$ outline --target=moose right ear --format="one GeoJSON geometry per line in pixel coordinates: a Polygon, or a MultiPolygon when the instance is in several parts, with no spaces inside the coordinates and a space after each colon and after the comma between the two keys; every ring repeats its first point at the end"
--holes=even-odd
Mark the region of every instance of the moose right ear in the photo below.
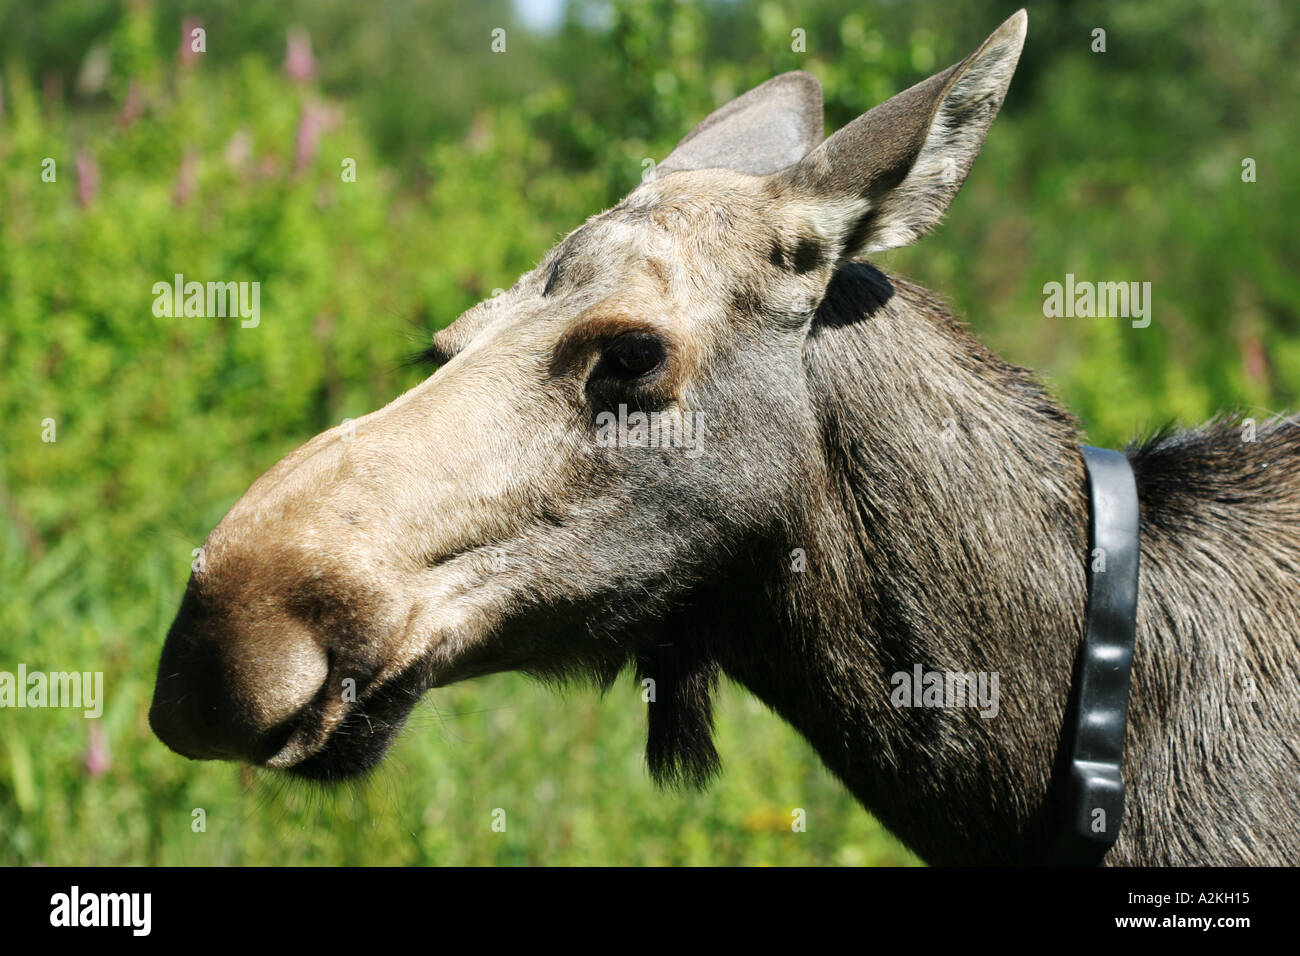
{"type": "Polygon", "coordinates": [[[797,227],[817,234],[831,246],[833,261],[910,244],[939,221],[969,172],[1005,96],[1021,52],[1027,28],[1027,14],[1021,9],[996,29],[977,50],[952,67],[892,97],[838,131],[795,166],[771,176],[771,190],[804,220],[797,227]]]}
{"type": "Polygon", "coordinates": [[[792,71],[777,76],[722,106],[699,123],[647,177],[647,182],[674,171],[719,168],[752,175],[766,175],[797,163],[821,142],[824,135],[822,89],[818,79],[805,71],[792,71]]]}

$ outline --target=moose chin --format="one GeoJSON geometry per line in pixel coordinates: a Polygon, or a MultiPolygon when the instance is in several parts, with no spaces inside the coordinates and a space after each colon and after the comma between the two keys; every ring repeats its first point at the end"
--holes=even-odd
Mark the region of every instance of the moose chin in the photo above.
{"type": "MultiPolygon", "coordinates": [[[[931,864],[1050,862],[1062,789],[1061,741],[1089,609],[1090,490],[1078,426],[1031,375],[987,350],[929,292],[873,266],[864,256],[910,244],[937,224],[971,169],[1013,77],[1028,23],[1019,11],[962,61],[885,101],[824,140],[821,85],[804,71],[777,76],[708,115],[621,203],[580,225],[507,291],[472,308],[433,338],[431,376],[378,411],[318,435],[259,477],[210,534],[163,648],[150,723],[163,742],[187,758],[238,760],[328,781],[374,767],[426,689],[499,671],[588,676],[606,686],[627,668],[656,688],[648,707],[649,771],[663,783],[705,783],[720,762],[711,739],[711,692],[723,674],[749,690],[802,733],[858,800],[931,864]],[[891,674],[996,675],[997,707],[895,705],[891,674]],[[665,441],[648,430],[665,419],[692,423],[690,443],[665,441]],[[628,423],[614,441],[601,438],[610,417],[628,423]]],[[[1196,428],[1162,433],[1126,450],[1141,516],[1141,576],[1123,769],[1127,800],[1108,864],[1295,863],[1300,857],[1300,420],[1262,421],[1248,443],[1230,418],[1196,428]]]]}

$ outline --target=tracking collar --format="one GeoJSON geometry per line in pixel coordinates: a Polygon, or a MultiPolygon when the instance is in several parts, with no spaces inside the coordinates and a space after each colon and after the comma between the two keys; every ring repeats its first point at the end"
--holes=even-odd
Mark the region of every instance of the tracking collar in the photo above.
{"type": "Polygon", "coordinates": [[[1067,760],[1061,821],[1053,862],[1065,865],[1098,865],[1117,840],[1123,815],[1125,791],[1121,769],[1135,640],[1139,571],[1139,507],[1134,473],[1126,457],[1118,451],[1082,446],[1090,497],[1088,592],[1085,635],[1078,656],[1061,742],[1062,753],[1067,760]]]}

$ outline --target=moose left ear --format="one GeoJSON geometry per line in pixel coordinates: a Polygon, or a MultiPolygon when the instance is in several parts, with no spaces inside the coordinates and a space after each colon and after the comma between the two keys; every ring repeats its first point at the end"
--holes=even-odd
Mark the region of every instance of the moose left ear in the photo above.
{"type": "Polygon", "coordinates": [[[721,168],[752,175],[766,175],[797,163],[824,138],[822,88],[815,76],[803,71],[792,71],[775,77],[724,105],[700,122],[646,178],[654,179],[675,171],[714,168],[721,168]]]}
{"type": "Polygon", "coordinates": [[[948,69],[892,97],[841,129],[795,166],[770,177],[774,193],[797,208],[804,220],[799,226],[820,234],[843,261],[856,255],[909,245],[938,222],[967,176],[1005,96],[1026,36],[1027,14],[1021,9],[994,31],[974,53],[948,69]]]}

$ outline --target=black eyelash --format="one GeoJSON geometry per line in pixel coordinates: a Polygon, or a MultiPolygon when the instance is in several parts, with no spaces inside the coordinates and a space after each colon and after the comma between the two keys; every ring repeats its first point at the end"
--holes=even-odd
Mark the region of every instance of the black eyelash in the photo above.
{"type": "Polygon", "coordinates": [[[423,349],[410,354],[403,363],[404,368],[421,368],[435,370],[449,361],[451,357],[435,345],[431,345],[423,349]]]}

